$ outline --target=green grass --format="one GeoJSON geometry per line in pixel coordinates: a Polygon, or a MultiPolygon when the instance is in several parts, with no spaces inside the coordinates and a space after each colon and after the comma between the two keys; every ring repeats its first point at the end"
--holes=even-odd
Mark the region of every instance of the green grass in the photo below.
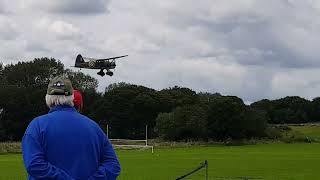
{"type": "MultiPolygon", "coordinates": [[[[207,159],[209,163],[209,179],[220,179],[217,177],[229,177],[229,178],[249,176],[250,177],[259,177],[263,179],[269,179],[312,180],[319,179],[320,175],[319,167],[320,157],[320,144],[316,143],[307,144],[302,143],[298,144],[265,144],[241,146],[223,146],[201,147],[179,148],[168,148],[156,149],[154,154],[147,150],[142,151],[132,150],[122,150],[116,151],[121,162],[122,170],[119,180],[132,180],[157,179],[161,180],[170,179],[174,179],[198,166],[200,162],[207,159]]],[[[5,155],[0,155],[0,179],[25,179],[26,175],[23,166],[21,154],[7,154],[5,155]]],[[[188,179],[204,179],[204,170],[188,179]]]]}
{"type": "Polygon", "coordinates": [[[315,139],[320,140],[320,126],[304,125],[306,126],[290,126],[290,127],[292,130],[300,133],[307,137],[313,138],[317,138],[315,139]]]}

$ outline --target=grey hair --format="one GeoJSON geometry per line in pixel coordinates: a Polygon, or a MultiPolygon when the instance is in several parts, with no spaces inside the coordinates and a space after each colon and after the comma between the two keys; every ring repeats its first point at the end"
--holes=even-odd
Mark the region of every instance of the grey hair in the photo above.
{"type": "Polygon", "coordinates": [[[74,96],[72,95],[68,96],[60,95],[48,95],[48,93],[45,97],[46,103],[49,108],[51,108],[58,105],[68,105],[73,107],[74,106],[73,99],[74,101],[74,96]]]}

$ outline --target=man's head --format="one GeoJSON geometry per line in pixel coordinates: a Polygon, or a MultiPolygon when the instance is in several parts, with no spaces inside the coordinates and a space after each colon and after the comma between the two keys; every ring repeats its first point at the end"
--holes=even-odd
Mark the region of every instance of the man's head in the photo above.
{"type": "Polygon", "coordinates": [[[58,105],[65,105],[74,106],[73,101],[74,97],[73,96],[73,89],[72,84],[70,80],[63,76],[58,76],[54,78],[49,82],[46,97],[46,103],[49,108],[51,108],[58,105]]]}

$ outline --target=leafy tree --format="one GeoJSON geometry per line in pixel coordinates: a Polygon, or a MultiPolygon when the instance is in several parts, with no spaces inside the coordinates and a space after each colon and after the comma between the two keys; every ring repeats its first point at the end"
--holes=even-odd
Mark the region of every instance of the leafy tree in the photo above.
{"type": "Polygon", "coordinates": [[[231,96],[220,96],[222,97],[217,97],[213,100],[209,102],[209,108],[210,108],[208,116],[208,133],[209,137],[215,139],[219,140],[223,140],[229,138],[236,139],[240,139],[245,137],[245,113],[246,107],[242,100],[239,98],[231,96]]]}
{"type": "Polygon", "coordinates": [[[4,74],[3,73],[4,67],[2,63],[0,63],[0,85],[5,85],[6,84],[5,81],[4,74]]]}
{"type": "Polygon", "coordinates": [[[94,118],[102,124],[109,124],[110,130],[109,132],[111,137],[122,138],[144,138],[145,134],[145,125],[149,125],[152,130],[155,123],[155,119],[158,113],[156,91],[152,89],[141,86],[125,84],[113,84],[105,93],[102,99],[97,101],[94,105],[94,109],[89,116],[94,118]]]}
{"type": "Polygon", "coordinates": [[[188,105],[181,107],[177,107],[173,112],[169,113],[160,113],[156,120],[157,125],[156,126],[156,130],[161,137],[168,140],[193,140],[206,139],[207,135],[207,114],[206,110],[202,106],[196,105],[188,105]]]}
{"type": "Polygon", "coordinates": [[[177,135],[176,134],[175,124],[174,113],[172,112],[168,113],[159,113],[156,119],[156,124],[155,131],[160,135],[158,136],[166,140],[174,140],[177,135]]]}
{"type": "MultiPolygon", "coordinates": [[[[28,88],[9,85],[0,89],[0,105],[3,109],[4,113],[3,117],[1,119],[0,126],[4,128],[5,135],[4,140],[10,140],[19,141],[22,136],[29,122],[37,115],[41,114],[41,110],[45,108],[44,104],[42,104],[44,108],[40,106],[35,107],[34,100],[30,99],[37,93],[32,93],[28,88]],[[25,94],[29,92],[31,94],[25,94]]],[[[39,100],[39,97],[35,98],[39,100]]],[[[42,95],[42,100],[44,99],[42,95]]]]}
{"type": "Polygon", "coordinates": [[[309,101],[303,98],[295,96],[290,96],[276,100],[271,101],[267,100],[262,100],[254,103],[250,106],[252,107],[259,110],[265,111],[270,119],[269,122],[272,123],[303,123],[307,122],[311,120],[312,103],[309,101]]]}
{"type": "Polygon", "coordinates": [[[246,110],[245,114],[244,127],[246,131],[245,135],[247,139],[248,138],[257,137],[261,137],[266,136],[266,133],[267,123],[269,119],[265,111],[259,111],[250,107],[247,107],[246,110]]]}
{"type": "Polygon", "coordinates": [[[93,109],[96,107],[93,105],[98,104],[103,97],[102,93],[98,92],[94,89],[88,89],[84,91],[82,91],[83,99],[83,108],[82,113],[85,115],[90,116],[91,112],[95,112],[97,110],[93,109]]]}
{"type": "Polygon", "coordinates": [[[147,87],[130,84],[124,82],[111,84],[106,88],[104,93],[97,92],[98,81],[94,78],[79,72],[74,72],[69,69],[65,69],[61,62],[52,58],[37,58],[31,61],[3,66],[0,62],[0,112],[0,140],[20,140],[28,124],[33,118],[42,114],[46,114],[48,110],[45,104],[44,98],[49,80],[54,76],[62,74],[67,75],[73,83],[74,88],[82,91],[84,98],[84,106],[83,113],[95,120],[105,129],[109,125],[109,137],[120,138],[144,138],[145,133],[144,126],[148,125],[150,132],[149,137],[161,137],[168,140],[205,140],[209,139],[224,140],[229,138],[236,139],[256,137],[260,137],[265,135],[267,123],[297,123],[315,121],[320,120],[320,98],[316,98],[311,102],[305,99],[295,96],[282,98],[277,100],[269,100],[265,99],[246,106],[240,98],[233,96],[223,96],[218,93],[197,93],[191,89],[177,86],[157,91],[147,87]]]}
{"type": "Polygon", "coordinates": [[[219,93],[214,93],[214,94],[206,92],[201,92],[197,94],[199,98],[199,101],[202,103],[207,104],[211,101],[216,99],[217,98],[221,97],[222,95],[219,93]]]}
{"type": "Polygon", "coordinates": [[[158,95],[160,99],[160,104],[161,102],[162,107],[166,112],[170,112],[171,111],[177,107],[186,105],[190,105],[195,104],[199,102],[198,96],[197,96],[196,92],[188,88],[180,87],[176,86],[168,89],[164,89],[160,91],[159,91],[158,95]]]}
{"type": "Polygon", "coordinates": [[[311,107],[309,113],[310,111],[309,117],[311,121],[320,121],[320,97],[317,97],[313,99],[311,103],[311,107]]]}
{"type": "Polygon", "coordinates": [[[129,87],[131,84],[123,82],[118,82],[120,83],[113,83],[108,85],[105,90],[106,93],[113,90],[118,88],[122,88],[129,87]]]}
{"type": "Polygon", "coordinates": [[[3,74],[7,83],[10,85],[16,85],[20,87],[37,87],[46,88],[49,81],[52,78],[59,74],[63,74],[63,64],[59,61],[56,60],[52,58],[51,59],[47,58],[37,58],[32,61],[26,62],[18,62],[18,63],[14,65],[12,64],[5,66],[4,71],[3,69],[3,74]]]}
{"type": "Polygon", "coordinates": [[[98,86],[98,82],[97,79],[94,78],[81,72],[74,72],[69,69],[66,69],[64,72],[65,75],[69,78],[72,83],[74,89],[80,90],[83,92],[87,91],[88,90],[96,90],[98,86]]]}
{"type": "MultiPolygon", "coordinates": [[[[63,65],[61,62],[51,58],[38,58],[27,62],[19,62],[16,64],[11,64],[0,68],[2,82],[6,82],[1,85],[0,92],[0,109],[3,109],[0,122],[0,140],[13,140],[20,141],[27,126],[32,119],[40,115],[48,113],[48,109],[46,106],[44,98],[46,93],[47,86],[50,79],[64,72],[63,65]]],[[[98,82],[87,77],[81,74],[69,72],[71,74],[75,74],[74,79],[75,82],[87,82],[83,81],[77,80],[78,77],[85,78],[89,81],[98,82]]]]}

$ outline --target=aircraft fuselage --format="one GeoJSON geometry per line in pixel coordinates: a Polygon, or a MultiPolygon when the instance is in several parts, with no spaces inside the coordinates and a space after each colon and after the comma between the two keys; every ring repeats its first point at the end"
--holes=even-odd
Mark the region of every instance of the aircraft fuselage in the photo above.
{"type": "Polygon", "coordinates": [[[94,69],[115,69],[116,65],[114,62],[104,61],[100,62],[96,61],[91,61],[87,62],[77,63],[75,67],[81,68],[94,69]]]}

